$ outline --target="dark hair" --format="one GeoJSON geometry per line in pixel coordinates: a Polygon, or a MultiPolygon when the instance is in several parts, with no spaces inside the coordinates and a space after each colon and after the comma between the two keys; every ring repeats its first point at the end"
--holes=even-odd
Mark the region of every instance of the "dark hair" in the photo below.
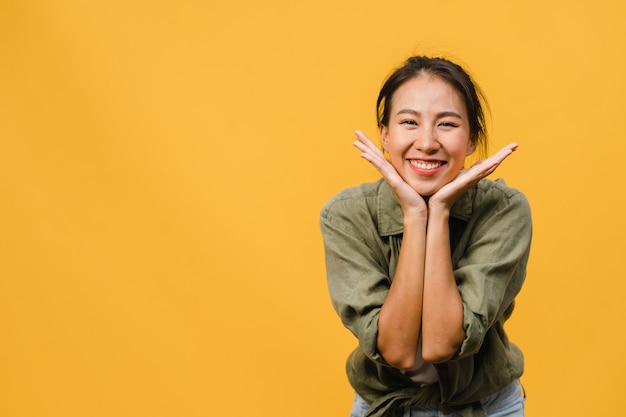
{"type": "Polygon", "coordinates": [[[461,66],[443,58],[419,56],[412,56],[402,66],[397,69],[387,78],[380,91],[377,102],[377,119],[378,127],[388,126],[390,115],[392,98],[394,93],[404,82],[421,74],[431,74],[450,84],[460,95],[465,104],[470,126],[470,138],[483,153],[486,149],[487,139],[485,117],[482,104],[487,105],[486,101],[479,88],[474,82],[471,77],[461,66]]]}

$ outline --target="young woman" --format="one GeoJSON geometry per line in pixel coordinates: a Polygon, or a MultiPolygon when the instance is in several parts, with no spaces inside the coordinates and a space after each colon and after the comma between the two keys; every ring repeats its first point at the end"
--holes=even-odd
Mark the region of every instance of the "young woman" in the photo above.
{"type": "Polygon", "coordinates": [[[485,179],[518,147],[514,142],[488,158],[464,170],[465,157],[486,146],[486,131],[480,93],[470,77],[461,67],[443,58],[411,57],[384,82],[376,105],[383,152],[358,130],[355,144],[362,156],[383,175],[380,180],[344,190],[327,202],[321,214],[321,228],[324,239],[328,282],[332,302],[344,325],[358,338],[359,344],[347,361],[347,374],[356,394],[351,416],[523,416],[524,400],[518,380],[523,371],[523,353],[509,341],[503,327],[513,310],[514,300],[524,281],[531,240],[531,214],[525,195],[502,182],[485,179]]]}

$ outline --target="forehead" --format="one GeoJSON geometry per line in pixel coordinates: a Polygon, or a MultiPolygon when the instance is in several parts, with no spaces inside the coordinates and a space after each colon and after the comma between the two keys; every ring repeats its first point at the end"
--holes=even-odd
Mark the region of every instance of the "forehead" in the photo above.
{"type": "Polygon", "coordinates": [[[460,93],[449,83],[441,78],[431,74],[421,74],[406,81],[400,85],[393,95],[391,104],[392,114],[406,107],[419,111],[428,109],[449,110],[466,113],[466,107],[460,93]]]}

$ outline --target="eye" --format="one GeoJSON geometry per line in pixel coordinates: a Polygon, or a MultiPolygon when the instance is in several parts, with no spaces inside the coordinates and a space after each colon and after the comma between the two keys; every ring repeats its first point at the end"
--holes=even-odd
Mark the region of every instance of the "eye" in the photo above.
{"type": "Polygon", "coordinates": [[[413,125],[417,125],[417,123],[413,120],[404,120],[400,122],[400,124],[413,125]]]}
{"type": "Polygon", "coordinates": [[[447,121],[445,122],[441,122],[439,125],[439,126],[449,128],[454,128],[458,127],[458,124],[451,122],[447,121]]]}

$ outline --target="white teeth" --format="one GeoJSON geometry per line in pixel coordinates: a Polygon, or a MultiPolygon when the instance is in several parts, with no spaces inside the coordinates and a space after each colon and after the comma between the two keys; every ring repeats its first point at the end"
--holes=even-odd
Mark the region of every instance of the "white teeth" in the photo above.
{"type": "Polygon", "coordinates": [[[425,170],[435,169],[441,166],[443,164],[439,161],[435,162],[428,162],[416,160],[409,160],[410,163],[414,166],[420,169],[427,169],[425,170]]]}

